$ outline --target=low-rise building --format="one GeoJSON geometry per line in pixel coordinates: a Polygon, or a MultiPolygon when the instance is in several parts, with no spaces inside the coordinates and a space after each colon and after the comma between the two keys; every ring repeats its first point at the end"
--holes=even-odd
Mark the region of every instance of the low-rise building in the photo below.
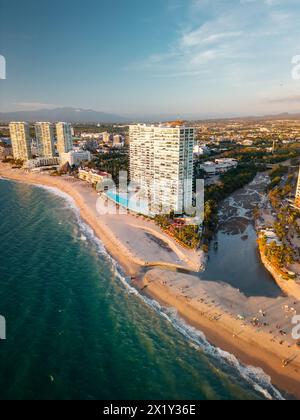
{"type": "Polygon", "coordinates": [[[254,142],[253,140],[247,139],[242,141],[239,143],[245,146],[253,146],[254,142]]]}
{"type": "Polygon", "coordinates": [[[113,140],[113,147],[120,148],[124,146],[124,142],[122,136],[120,135],[114,135],[113,140]]]}
{"type": "Polygon", "coordinates": [[[198,145],[195,145],[193,150],[194,156],[198,156],[209,155],[210,153],[210,152],[209,148],[205,146],[201,146],[197,144],[198,145]]]}
{"type": "Polygon", "coordinates": [[[80,179],[89,183],[93,185],[93,186],[97,186],[97,184],[102,182],[105,180],[112,179],[111,175],[105,172],[95,170],[86,168],[82,169],[79,169],[79,179],[80,179]]]}
{"type": "Polygon", "coordinates": [[[274,243],[278,246],[282,246],[282,243],[273,229],[266,229],[260,231],[260,236],[266,238],[267,244],[268,245],[272,245],[270,244],[274,243]]]}
{"type": "Polygon", "coordinates": [[[216,174],[216,164],[213,162],[209,161],[204,163],[199,167],[207,174],[205,175],[211,176],[215,176],[216,174]]]}
{"type": "Polygon", "coordinates": [[[69,163],[71,167],[74,166],[79,166],[84,162],[90,162],[91,160],[91,154],[89,151],[79,150],[74,150],[67,153],[62,153],[60,157],[61,159],[61,164],[64,165],[67,163],[69,163]]]}
{"type": "Polygon", "coordinates": [[[103,135],[102,136],[103,142],[107,144],[111,142],[111,137],[110,133],[106,132],[105,132],[101,134],[103,135]]]}
{"type": "Polygon", "coordinates": [[[212,176],[219,175],[225,173],[230,170],[233,169],[237,168],[238,164],[238,161],[234,159],[228,159],[230,158],[226,159],[217,159],[213,162],[214,161],[210,161],[206,162],[200,166],[201,169],[205,171],[205,172],[208,176],[212,176]]]}
{"type": "Polygon", "coordinates": [[[39,168],[43,169],[57,167],[59,166],[60,160],[58,157],[53,157],[51,158],[38,158],[29,160],[24,164],[24,168],[30,170],[38,169],[39,168]]]}
{"type": "Polygon", "coordinates": [[[100,140],[102,135],[101,133],[87,133],[85,132],[80,134],[81,139],[89,139],[100,140]]]}

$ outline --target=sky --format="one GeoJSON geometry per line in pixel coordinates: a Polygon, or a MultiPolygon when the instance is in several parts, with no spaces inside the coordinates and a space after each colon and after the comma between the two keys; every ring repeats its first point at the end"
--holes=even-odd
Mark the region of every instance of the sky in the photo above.
{"type": "Polygon", "coordinates": [[[200,116],[205,115],[257,115],[269,113],[300,111],[300,79],[292,78],[293,57],[300,56],[300,0],[59,0],[0,0],[0,55],[6,58],[6,80],[0,80],[0,111],[33,110],[44,108],[71,107],[90,109],[126,116],[134,116],[168,114],[200,116]]]}

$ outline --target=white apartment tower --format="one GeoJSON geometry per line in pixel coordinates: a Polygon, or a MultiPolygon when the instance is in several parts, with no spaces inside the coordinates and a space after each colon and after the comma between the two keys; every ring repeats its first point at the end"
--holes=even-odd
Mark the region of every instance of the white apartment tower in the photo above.
{"type": "Polygon", "coordinates": [[[48,122],[38,122],[35,124],[35,128],[37,144],[39,155],[42,158],[51,158],[55,157],[54,133],[54,125],[48,122]]]}
{"type": "Polygon", "coordinates": [[[299,174],[297,186],[296,193],[296,204],[300,209],[300,168],[299,170],[299,174]]]}
{"type": "Polygon", "coordinates": [[[191,208],[193,199],[193,151],[195,135],[195,129],[183,126],[163,125],[158,126],[136,125],[130,126],[130,171],[131,181],[137,183],[140,187],[146,191],[150,204],[151,213],[169,213],[173,211],[180,214],[191,208]]]}
{"type": "Polygon", "coordinates": [[[56,124],[57,144],[57,149],[60,156],[63,153],[67,153],[73,150],[73,138],[72,134],[73,132],[71,124],[63,122],[59,122],[56,124]]]}
{"type": "Polygon", "coordinates": [[[13,152],[14,159],[19,160],[26,161],[32,159],[31,145],[31,141],[29,131],[29,125],[25,122],[11,122],[9,125],[10,131],[10,135],[12,144],[13,152]]]}

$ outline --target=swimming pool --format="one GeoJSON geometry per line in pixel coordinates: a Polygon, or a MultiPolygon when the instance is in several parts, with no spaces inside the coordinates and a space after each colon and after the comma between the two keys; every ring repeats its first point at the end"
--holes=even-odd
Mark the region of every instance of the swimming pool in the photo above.
{"type": "Polygon", "coordinates": [[[149,209],[148,202],[144,199],[142,199],[135,194],[131,194],[119,193],[113,190],[110,190],[104,193],[111,200],[117,204],[133,212],[147,216],[151,216],[149,209]]]}

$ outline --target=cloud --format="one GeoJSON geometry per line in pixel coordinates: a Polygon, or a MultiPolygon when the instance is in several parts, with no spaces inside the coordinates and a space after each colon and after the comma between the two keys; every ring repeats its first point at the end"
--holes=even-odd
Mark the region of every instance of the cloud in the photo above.
{"type": "Polygon", "coordinates": [[[242,4],[258,2],[263,3],[269,6],[274,6],[272,5],[280,4],[281,0],[240,0],[240,1],[242,4]]]}
{"type": "Polygon", "coordinates": [[[300,37],[299,17],[287,5],[295,4],[293,0],[229,0],[225,2],[220,0],[191,0],[189,4],[189,16],[174,33],[173,43],[163,50],[137,61],[126,69],[133,71],[148,71],[154,76],[198,77],[208,72],[217,76],[241,78],[250,74],[260,73],[265,70],[266,78],[272,70],[272,61],[279,58],[283,59],[289,49],[298,48],[297,41],[300,37]]]}
{"type": "Polygon", "coordinates": [[[276,98],[271,98],[266,100],[267,103],[274,104],[288,104],[300,103],[300,95],[290,95],[292,96],[288,96],[276,98]]]}
{"type": "Polygon", "coordinates": [[[58,105],[54,104],[45,103],[37,102],[17,102],[12,104],[24,110],[29,110],[31,111],[43,109],[54,109],[59,107],[58,105]]]}
{"type": "Polygon", "coordinates": [[[223,40],[237,38],[235,37],[240,37],[243,33],[242,31],[217,33],[213,32],[210,33],[206,31],[206,28],[201,27],[196,30],[189,32],[183,34],[181,41],[182,47],[191,47],[204,45],[213,44],[217,43],[223,40]]]}

